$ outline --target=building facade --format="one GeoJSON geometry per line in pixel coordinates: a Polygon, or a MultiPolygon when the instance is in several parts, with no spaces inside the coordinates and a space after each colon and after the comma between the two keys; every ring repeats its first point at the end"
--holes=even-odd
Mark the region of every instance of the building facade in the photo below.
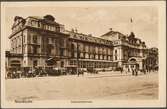
{"type": "Polygon", "coordinates": [[[6,67],[29,67],[42,66],[65,67],[76,66],[80,68],[84,68],[93,67],[97,69],[111,68],[124,67],[130,67],[130,62],[135,61],[139,69],[143,69],[148,66],[146,64],[152,63],[151,66],[158,65],[158,51],[156,48],[148,49],[146,46],[145,42],[140,39],[136,38],[133,32],[129,35],[125,35],[119,32],[111,30],[107,33],[99,37],[94,37],[91,35],[87,35],[82,33],[78,33],[77,30],[72,29],[71,31],[65,29],[64,25],[60,24],[56,22],[54,17],[50,15],[47,15],[42,18],[34,16],[31,16],[24,19],[24,18],[17,16],[14,19],[14,23],[12,27],[12,33],[9,37],[11,44],[11,50],[8,52],[6,52],[6,67]],[[48,62],[53,61],[50,63],[48,62]],[[154,58],[154,60],[151,59],[154,58]]]}

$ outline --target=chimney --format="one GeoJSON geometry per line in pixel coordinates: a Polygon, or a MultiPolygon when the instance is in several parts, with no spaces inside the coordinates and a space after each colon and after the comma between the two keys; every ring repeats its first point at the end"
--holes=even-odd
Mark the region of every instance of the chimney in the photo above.
{"type": "Polygon", "coordinates": [[[112,28],[110,28],[110,31],[112,31],[112,28]]]}
{"type": "Polygon", "coordinates": [[[75,30],[76,34],[78,31],[76,27],[75,30]]]}
{"type": "Polygon", "coordinates": [[[74,29],[72,27],[71,31],[74,32],[74,29]]]}
{"type": "Polygon", "coordinates": [[[92,34],[88,34],[88,36],[92,37],[92,34]]]}

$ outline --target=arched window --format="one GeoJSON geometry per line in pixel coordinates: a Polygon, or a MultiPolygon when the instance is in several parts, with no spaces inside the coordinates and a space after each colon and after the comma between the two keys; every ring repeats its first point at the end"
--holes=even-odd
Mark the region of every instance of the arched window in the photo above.
{"type": "Polygon", "coordinates": [[[117,50],[115,50],[115,54],[117,54],[117,50]]]}
{"type": "Polygon", "coordinates": [[[129,59],[131,60],[129,61],[136,62],[136,59],[132,58],[133,59],[129,59]]]}

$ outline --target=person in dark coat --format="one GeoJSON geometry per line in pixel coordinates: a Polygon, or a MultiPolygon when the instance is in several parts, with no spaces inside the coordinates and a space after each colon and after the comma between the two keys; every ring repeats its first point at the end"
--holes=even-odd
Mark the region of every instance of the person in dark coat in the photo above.
{"type": "Polygon", "coordinates": [[[123,68],[122,67],[120,69],[122,75],[123,71],[123,68]]]}
{"type": "Polygon", "coordinates": [[[132,69],[132,75],[134,75],[134,69],[132,69]]]}
{"type": "Polygon", "coordinates": [[[135,69],[135,76],[138,76],[138,71],[139,70],[135,69]]]}

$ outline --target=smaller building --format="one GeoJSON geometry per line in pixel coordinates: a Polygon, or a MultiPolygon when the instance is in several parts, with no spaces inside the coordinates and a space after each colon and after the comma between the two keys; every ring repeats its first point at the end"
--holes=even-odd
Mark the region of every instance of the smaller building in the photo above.
{"type": "Polygon", "coordinates": [[[150,48],[150,49],[146,46],[145,42],[138,38],[137,38],[133,32],[130,33],[130,35],[125,35],[117,31],[112,31],[114,30],[110,29],[111,30],[100,37],[109,40],[113,42],[113,61],[118,63],[118,67],[129,68],[134,68],[132,67],[139,69],[139,70],[148,69],[148,65],[149,67],[149,68],[154,66],[158,66],[158,49],[156,48],[150,48]]]}

